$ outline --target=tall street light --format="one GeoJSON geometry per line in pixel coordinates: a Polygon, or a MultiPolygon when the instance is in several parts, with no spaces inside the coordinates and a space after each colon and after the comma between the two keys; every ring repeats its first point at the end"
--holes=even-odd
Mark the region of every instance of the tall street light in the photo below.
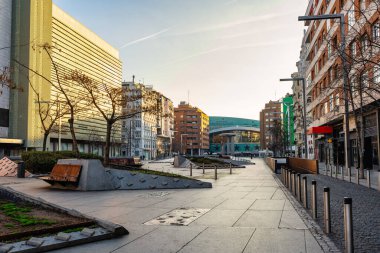
{"type": "Polygon", "coordinates": [[[348,92],[348,79],[346,71],[345,43],[345,23],[344,14],[330,14],[326,15],[304,16],[298,16],[298,21],[324,20],[325,19],[340,19],[341,47],[341,54],[343,79],[344,101],[345,99],[344,110],[345,108],[344,116],[345,126],[344,124],[345,132],[345,163],[346,169],[348,173],[349,179],[351,182],[351,176],[350,159],[350,155],[349,150],[350,152],[349,125],[349,115],[348,92]]]}
{"type": "Polygon", "coordinates": [[[183,150],[182,146],[183,136],[187,136],[189,134],[182,134],[180,135],[181,139],[180,138],[181,142],[181,146],[180,144],[181,149],[180,152],[184,151],[183,150]]]}
{"type": "Polygon", "coordinates": [[[304,137],[305,153],[305,157],[307,160],[308,156],[308,149],[307,136],[306,113],[306,85],[305,78],[299,77],[300,78],[294,77],[296,78],[288,78],[280,79],[280,81],[302,81],[303,89],[303,127],[304,137]]]}

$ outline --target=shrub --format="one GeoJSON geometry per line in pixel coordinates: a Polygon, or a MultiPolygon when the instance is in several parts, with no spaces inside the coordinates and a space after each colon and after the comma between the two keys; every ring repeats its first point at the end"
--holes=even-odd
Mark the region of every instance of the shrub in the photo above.
{"type": "Polygon", "coordinates": [[[72,151],[60,151],[56,152],[42,151],[29,151],[22,153],[21,157],[25,164],[25,169],[33,173],[50,173],[56,163],[60,159],[76,158],[83,159],[98,159],[103,161],[103,157],[97,155],[85,153],[74,154],[76,153],[72,151]]]}

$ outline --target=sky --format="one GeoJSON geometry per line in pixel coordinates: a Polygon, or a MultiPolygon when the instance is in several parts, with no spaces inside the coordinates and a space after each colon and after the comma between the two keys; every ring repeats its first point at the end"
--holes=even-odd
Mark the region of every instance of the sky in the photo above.
{"type": "Polygon", "coordinates": [[[298,60],[303,32],[305,28],[302,23],[297,21],[297,17],[304,14],[308,1],[304,0],[111,0],[54,0],[53,2],[102,38],[118,50],[123,64],[123,80],[130,81],[135,74],[135,80],[152,86],[171,99],[176,106],[181,101],[187,101],[201,109],[210,116],[223,116],[259,119],[259,113],[267,101],[281,99],[287,92],[291,92],[291,83],[280,83],[278,79],[288,77],[297,70],[295,65],[298,60]]]}

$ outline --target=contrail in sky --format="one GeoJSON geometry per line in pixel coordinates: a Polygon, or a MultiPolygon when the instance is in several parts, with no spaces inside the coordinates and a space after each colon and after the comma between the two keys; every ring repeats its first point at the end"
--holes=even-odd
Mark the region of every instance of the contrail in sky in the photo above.
{"type": "Polygon", "coordinates": [[[120,47],[120,49],[127,47],[131,45],[136,44],[143,41],[150,39],[152,39],[163,33],[164,33],[170,30],[170,28],[165,28],[167,29],[164,29],[160,31],[150,35],[143,37],[127,43],[120,47]]]}

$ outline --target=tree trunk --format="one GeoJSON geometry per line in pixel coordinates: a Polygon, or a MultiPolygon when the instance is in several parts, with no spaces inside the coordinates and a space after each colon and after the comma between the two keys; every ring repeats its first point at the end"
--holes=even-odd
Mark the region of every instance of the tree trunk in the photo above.
{"type": "Polygon", "coordinates": [[[50,132],[46,131],[44,132],[43,143],[43,151],[47,151],[46,150],[47,141],[49,133],[50,132]]]}
{"type": "Polygon", "coordinates": [[[112,127],[112,123],[108,121],[107,120],[107,125],[106,140],[104,156],[104,165],[107,166],[109,165],[110,147],[110,143],[112,127]]]}
{"type": "Polygon", "coordinates": [[[69,118],[68,122],[69,120],[69,125],[70,131],[72,138],[72,151],[73,151],[77,154],[79,154],[78,145],[77,146],[77,141],[74,128],[74,118],[72,113],[70,120],[69,118]]]}

